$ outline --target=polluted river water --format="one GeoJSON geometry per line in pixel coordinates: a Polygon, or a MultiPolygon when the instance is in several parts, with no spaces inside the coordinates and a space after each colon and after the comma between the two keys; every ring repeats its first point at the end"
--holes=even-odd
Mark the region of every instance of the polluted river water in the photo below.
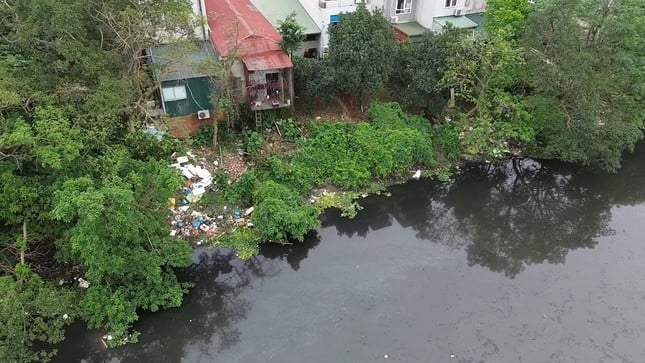
{"type": "Polygon", "coordinates": [[[517,159],[496,165],[484,164],[468,167],[450,183],[419,180],[390,188],[391,196],[372,196],[359,201],[364,207],[354,219],[347,219],[330,210],[321,216],[323,226],[309,235],[305,242],[287,246],[265,245],[260,255],[247,261],[236,259],[231,251],[199,249],[194,251],[195,264],[181,275],[195,284],[180,308],[144,314],[134,328],[141,333],[138,343],[106,350],[99,340],[101,334],[78,325],[71,326],[54,362],[229,362],[234,363],[375,362],[645,362],[645,148],[641,145],[637,152],[627,155],[622,169],[616,174],[601,174],[576,166],[517,159]]]}

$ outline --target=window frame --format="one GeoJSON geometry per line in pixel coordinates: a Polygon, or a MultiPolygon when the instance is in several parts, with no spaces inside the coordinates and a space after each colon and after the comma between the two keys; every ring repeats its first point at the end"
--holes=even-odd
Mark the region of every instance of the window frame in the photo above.
{"type": "Polygon", "coordinates": [[[446,8],[455,7],[457,6],[457,0],[445,0],[445,6],[446,8]]]}
{"type": "Polygon", "coordinates": [[[395,14],[398,15],[403,15],[412,13],[412,1],[414,0],[395,0],[395,14]],[[399,9],[399,2],[401,2],[403,7],[399,9]]]}
{"type": "Polygon", "coordinates": [[[166,86],[161,89],[164,102],[180,101],[188,98],[187,90],[185,85],[177,85],[173,86],[166,86]]]}

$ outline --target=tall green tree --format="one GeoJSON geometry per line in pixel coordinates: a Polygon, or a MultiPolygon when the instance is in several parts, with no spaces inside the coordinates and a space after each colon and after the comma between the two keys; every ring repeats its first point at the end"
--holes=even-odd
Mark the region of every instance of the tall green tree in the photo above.
{"type": "Polygon", "coordinates": [[[534,151],[538,156],[594,165],[606,170],[613,171],[619,167],[622,151],[633,149],[637,140],[641,139],[645,109],[643,101],[645,93],[645,75],[643,57],[645,46],[642,37],[642,31],[645,27],[645,5],[642,1],[626,0],[577,0],[564,3],[550,0],[537,2],[534,11],[528,19],[526,35],[523,39],[528,61],[533,74],[532,81],[533,93],[529,100],[539,143],[534,151]]]}
{"type": "Polygon", "coordinates": [[[152,98],[155,86],[149,76],[145,50],[163,40],[190,37],[190,4],[182,0],[132,2],[128,0],[81,1],[43,0],[6,0],[0,6],[0,183],[3,187],[0,191],[0,295],[14,298],[0,300],[3,324],[0,336],[0,360],[19,361],[32,359],[24,353],[37,344],[58,342],[62,336],[60,315],[79,316],[91,325],[108,329],[119,344],[128,332],[140,309],[154,310],[179,304],[185,288],[175,277],[173,269],[190,263],[190,249],[185,243],[169,236],[169,228],[166,224],[165,205],[178,186],[178,179],[159,157],[163,144],[140,133],[138,128],[148,121],[144,104],[152,98]],[[4,319],[21,309],[33,321],[20,318],[4,319]],[[82,277],[89,282],[89,289],[79,287],[72,277],[82,277]]]}
{"type": "Polygon", "coordinates": [[[341,15],[341,19],[338,23],[330,26],[329,54],[326,59],[337,92],[341,95],[348,96],[352,107],[355,98],[362,107],[377,93],[383,88],[393,70],[395,57],[397,50],[397,42],[393,31],[380,11],[370,12],[364,4],[359,4],[355,12],[341,15]]]}
{"type": "Polygon", "coordinates": [[[292,57],[293,52],[301,47],[306,37],[305,32],[305,28],[297,22],[295,12],[291,12],[285,19],[278,22],[278,30],[282,38],[280,42],[280,47],[292,57]]]}
{"type": "Polygon", "coordinates": [[[531,6],[527,0],[488,0],[487,5],[486,12],[484,16],[484,30],[490,34],[495,34],[504,29],[506,35],[514,37],[520,33],[523,29],[527,18],[531,10],[531,6]]]}
{"type": "Polygon", "coordinates": [[[534,132],[531,122],[531,116],[526,107],[522,93],[525,83],[526,66],[522,51],[513,40],[496,34],[486,38],[478,37],[463,37],[451,47],[447,70],[441,82],[445,86],[454,90],[456,102],[450,113],[451,119],[461,125],[461,140],[466,152],[473,155],[479,155],[489,158],[500,158],[507,154],[513,146],[517,147],[534,142],[534,132]]]}
{"type": "Polygon", "coordinates": [[[400,95],[405,106],[422,108],[428,116],[435,116],[443,111],[447,103],[447,88],[440,82],[447,70],[452,47],[460,39],[461,35],[457,29],[450,28],[441,33],[427,32],[419,42],[401,42],[398,57],[399,66],[394,72],[392,81],[400,87],[400,95]]]}

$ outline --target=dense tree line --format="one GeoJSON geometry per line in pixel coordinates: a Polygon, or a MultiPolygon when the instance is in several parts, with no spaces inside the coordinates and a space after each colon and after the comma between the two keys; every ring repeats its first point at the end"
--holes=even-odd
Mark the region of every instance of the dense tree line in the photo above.
{"type": "Polygon", "coordinates": [[[394,35],[380,12],[371,13],[362,6],[354,13],[345,15],[330,32],[329,56],[321,61],[296,60],[296,84],[303,98],[325,100],[319,95],[333,93],[345,99],[359,99],[362,104],[385,90],[413,112],[421,111],[439,127],[451,122],[453,131],[445,134],[453,139],[440,142],[460,146],[463,153],[489,159],[499,159],[513,152],[592,165],[612,172],[620,167],[621,154],[642,138],[645,113],[643,98],[645,79],[642,54],[645,49],[640,33],[645,26],[645,4],[634,0],[575,0],[562,5],[559,1],[543,0],[531,5],[524,0],[489,0],[482,33],[464,32],[449,27],[440,34],[429,32],[418,41],[405,41],[396,46],[394,35]],[[305,74],[313,71],[320,77],[308,78],[305,74]]]}
{"type": "Polygon", "coordinates": [[[159,42],[160,37],[190,38],[189,20],[192,15],[189,3],[179,0],[132,1],[124,0],[9,0],[0,2],[0,347],[0,362],[45,361],[51,354],[43,343],[55,343],[63,339],[63,327],[78,318],[109,333],[108,345],[136,339],[128,330],[140,309],[152,310],[179,305],[186,287],[177,281],[173,268],[187,266],[191,259],[190,249],[181,241],[169,236],[165,208],[168,198],[175,192],[181,180],[161,160],[173,146],[170,140],[159,141],[138,131],[149,119],[145,105],[155,91],[144,50],[159,42]],[[33,352],[34,347],[46,349],[33,352]]]}

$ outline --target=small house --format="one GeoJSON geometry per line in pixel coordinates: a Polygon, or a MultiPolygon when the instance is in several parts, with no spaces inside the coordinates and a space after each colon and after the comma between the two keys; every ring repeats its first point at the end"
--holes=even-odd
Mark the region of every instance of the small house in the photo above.
{"type": "Polygon", "coordinates": [[[291,106],[293,98],[292,73],[293,65],[289,57],[279,46],[281,37],[271,24],[249,0],[205,0],[210,37],[220,61],[230,61],[232,74],[241,86],[239,96],[242,100],[247,102],[253,111],[258,111],[291,106]]]}
{"type": "Polygon", "coordinates": [[[180,117],[193,116],[200,120],[210,119],[210,114],[213,109],[213,102],[215,91],[210,77],[201,70],[205,62],[214,60],[214,54],[211,44],[207,42],[201,42],[196,45],[192,43],[185,43],[167,44],[154,47],[150,51],[150,59],[153,66],[155,78],[159,85],[159,97],[162,108],[165,114],[171,117],[180,117]]]}

